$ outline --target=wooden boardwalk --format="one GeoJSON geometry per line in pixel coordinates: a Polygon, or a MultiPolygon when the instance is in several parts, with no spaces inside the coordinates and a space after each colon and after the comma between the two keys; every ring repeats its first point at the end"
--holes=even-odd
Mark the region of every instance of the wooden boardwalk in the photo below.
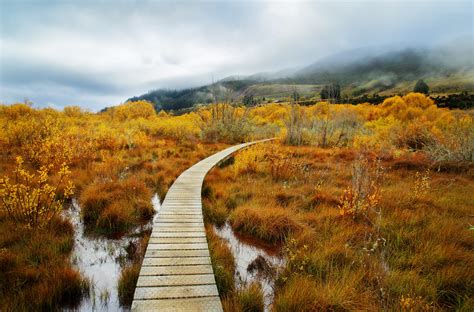
{"type": "Polygon", "coordinates": [[[159,211],[154,219],[153,229],[142,265],[135,292],[131,311],[223,311],[213,272],[203,220],[201,197],[201,190],[204,177],[211,168],[234,152],[249,145],[265,140],[233,146],[204,159],[182,173],[170,188],[159,211]]]}

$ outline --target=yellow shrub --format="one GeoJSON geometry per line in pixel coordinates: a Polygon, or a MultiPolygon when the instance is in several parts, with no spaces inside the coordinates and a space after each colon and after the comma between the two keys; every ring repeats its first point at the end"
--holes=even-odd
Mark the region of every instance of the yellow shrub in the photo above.
{"type": "Polygon", "coordinates": [[[121,105],[111,108],[107,112],[112,118],[117,119],[122,121],[124,120],[137,118],[141,117],[144,118],[148,118],[152,117],[156,115],[155,109],[151,103],[146,101],[137,101],[133,102],[127,102],[121,105]]]}
{"type": "Polygon", "coordinates": [[[396,142],[397,134],[402,128],[401,122],[397,120],[392,116],[380,118],[379,119],[367,122],[364,125],[366,131],[359,135],[355,137],[354,145],[356,148],[363,149],[378,151],[391,151],[394,146],[394,142],[396,142]]]}
{"type": "Polygon", "coordinates": [[[266,147],[261,144],[257,144],[246,149],[240,152],[235,156],[234,171],[235,176],[247,173],[255,173],[259,171],[262,167],[265,159],[266,153],[266,147]]]}
{"type": "Polygon", "coordinates": [[[16,161],[17,165],[14,171],[15,176],[12,182],[7,176],[0,180],[0,198],[1,200],[0,209],[7,213],[11,219],[20,224],[26,224],[27,227],[34,228],[41,226],[47,223],[57,214],[61,211],[64,201],[73,194],[73,186],[71,181],[67,179],[70,172],[64,163],[58,173],[59,177],[55,185],[48,184],[49,176],[52,166],[42,166],[36,173],[32,173],[25,169],[23,165],[23,158],[17,157],[16,161]],[[65,185],[64,192],[59,191],[61,185],[65,185]]]}

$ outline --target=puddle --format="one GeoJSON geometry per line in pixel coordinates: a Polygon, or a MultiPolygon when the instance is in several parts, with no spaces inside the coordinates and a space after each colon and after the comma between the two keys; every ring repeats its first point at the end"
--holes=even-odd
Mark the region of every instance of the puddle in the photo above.
{"type": "Polygon", "coordinates": [[[260,282],[264,294],[265,306],[265,310],[268,312],[273,301],[274,291],[275,273],[286,263],[278,250],[269,246],[259,245],[254,241],[241,236],[234,233],[229,223],[219,228],[214,225],[214,230],[218,236],[227,241],[234,257],[236,266],[235,279],[237,288],[253,282],[260,282]],[[251,264],[250,268],[255,267],[261,269],[248,270],[251,264]]]}
{"type": "MultiPolygon", "coordinates": [[[[126,248],[132,243],[136,243],[139,238],[133,236],[153,227],[151,222],[139,227],[127,235],[119,239],[112,239],[91,235],[86,233],[84,224],[80,217],[80,207],[76,199],[72,201],[71,207],[63,212],[64,217],[68,218],[73,225],[75,230],[74,237],[74,248],[71,257],[73,264],[80,270],[84,277],[88,278],[91,282],[91,289],[90,296],[82,300],[80,304],[72,309],[64,309],[64,311],[128,311],[129,309],[124,308],[119,305],[117,286],[121,268],[121,264],[125,263],[127,256],[126,248]]],[[[160,207],[160,200],[157,194],[152,199],[152,203],[155,210],[158,211],[160,207]]]]}

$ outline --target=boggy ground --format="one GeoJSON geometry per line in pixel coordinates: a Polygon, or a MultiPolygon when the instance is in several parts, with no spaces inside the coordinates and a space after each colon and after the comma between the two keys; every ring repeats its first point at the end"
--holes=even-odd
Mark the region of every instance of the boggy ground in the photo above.
{"type": "MultiPolygon", "coordinates": [[[[0,194],[2,199],[0,213],[0,311],[27,311],[52,310],[67,306],[73,306],[90,293],[92,283],[75,268],[70,258],[74,243],[74,229],[71,223],[61,216],[61,209],[68,206],[73,197],[77,198],[81,208],[81,216],[89,234],[115,238],[132,233],[137,227],[149,221],[154,213],[150,198],[156,193],[162,198],[171,184],[181,172],[196,162],[226,147],[224,143],[202,143],[187,133],[175,131],[180,125],[168,121],[169,117],[156,115],[150,104],[125,105],[124,116],[117,115],[120,109],[108,114],[91,114],[76,108],[68,108],[63,112],[47,109],[39,110],[20,104],[9,106],[0,106],[0,125],[2,129],[0,137],[0,194]],[[170,136],[163,132],[164,127],[171,128],[182,137],[170,136]],[[65,191],[69,182],[74,186],[73,193],[68,196],[65,191]],[[12,216],[7,213],[6,206],[13,206],[12,216]],[[4,177],[9,179],[6,185],[4,177]]],[[[125,264],[118,287],[121,303],[125,306],[130,305],[144,249],[139,246],[146,246],[147,234],[142,232],[143,237],[131,253],[127,251],[130,259],[125,264]]]]}
{"type": "MultiPolygon", "coordinates": [[[[102,155],[85,166],[72,166],[70,177],[76,188],[74,196],[78,198],[81,208],[82,218],[90,235],[102,235],[115,238],[128,234],[138,226],[149,221],[154,213],[150,198],[157,192],[162,199],[168,188],[180,173],[196,162],[215,152],[224,148],[226,144],[202,144],[194,145],[186,144],[170,139],[151,139],[144,148],[127,149],[116,151],[102,150],[102,155]]],[[[3,213],[0,216],[0,262],[1,266],[0,279],[0,311],[49,310],[62,306],[73,306],[89,293],[90,281],[74,268],[69,258],[74,244],[73,236],[74,230],[71,223],[58,215],[52,219],[48,225],[35,229],[20,227],[3,213]]],[[[118,286],[121,303],[125,306],[130,306],[144,250],[139,248],[125,264],[118,286]]],[[[137,246],[146,246],[147,236],[144,231],[142,240],[137,246]]],[[[10,165],[5,161],[4,168],[10,165]]]]}
{"type": "MultiPolygon", "coordinates": [[[[278,272],[273,311],[352,310],[396,310],[413,311],[454,310],[469,311],[474,308],[473,294],[474,288],[474,238],[472,234],[472,204],[474,200],[474,172],[472,166],[435,166],[423,153],[401,152],[393,156],[378,157],[376,153],[350,148],[328,148],[287,146],[276,142],[255,146],[240,152],[223,167],[213,169],[206,178],[204,190],[204,210],[206,222],[221,225],[228,219],[234,231],[260,241],[281,247],[286,259],[286,266],[278,272]]],[[[218,265],[217,282],[226,310],[230,311],[252,306],[263,310],[261,293],[255,284],[240,292],[232,289],[233,262],[224,242],[219,242],[208,226],[208,237],[217,251],[218,265]]]]}

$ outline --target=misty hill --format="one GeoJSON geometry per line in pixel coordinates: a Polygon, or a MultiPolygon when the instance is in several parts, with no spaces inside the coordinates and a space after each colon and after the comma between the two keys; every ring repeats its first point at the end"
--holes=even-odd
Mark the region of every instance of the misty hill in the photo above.
{"type": "Polygon", "coordinates": [[[130,98],[126,101],[146,100],[154,104],[157,110],[163,109],[168,110],[177,110],[189,108],[196,104],[208,104],[217,101],[223,101],[229,99],[234,99],[239,96],[240,93],[244,94],[246,90],[253,85],[259,84],[257,80],[251,80],[223,80],[217,83],[210,85],[180,90],[162,89],[151,91],[143,95],[130,98]]]}
{"type": "Polygon", "coordinates": [[[474,70],[474,66],[472,58],[472,51],[465,51],[461,49],[454,51],[443,49],[430,50],[424,49],[406,49],[401,51],[389,52],[368,57],[349,58],[345,55],[336,55],[313,64],[298,71],[288,81],[304,84],[323,84],[333,82],[337,82],[354,94],[347,94],[355,96],[369,92],[381,92],[395,88],[400,84],[404,84],[421,79],[436,83],[432,87],[433,93],[445,91],[433,89],[440,82],[444,81],[451,85],[452,91],[468,91],[473,89],[474,83],[472,79],[474,70]],[[458,80],[463,77],[467,80],[463,83],[458,80]],[[458,78],[456,82],[453,81],[456,76],[458,78]]]}
{"type": "Polygon", "coordinates": [[[234,76],[228,77],[214,84],[195,88],[180,90],[156,90],[128,100],[145,99],[155,104],[156,109],[182,109],[191,107],[196,104],[204,104],[216,101],[229,100],[241,101],[245,95],[251,95],[255,98],[269,100],[286,98],[296,91],[299,95],[305,98],[318,98],[320,90],[327,84],[338,83],[341,87],[343,97],[352,98],[375,93],[385,95],[411,92],[417,80],[424,79],[430,87],[431,94],[438,95],[462,92],[474,92],[474,65],[472,57],[472,48],[468,45],[459,45],[456,50],[444,48],[430,49],[407,49],[396,51],[377,51],[360,49],[332,55],[301,69],[289,69],[282,71],[255,74],[250,76],[234,76]]]}

